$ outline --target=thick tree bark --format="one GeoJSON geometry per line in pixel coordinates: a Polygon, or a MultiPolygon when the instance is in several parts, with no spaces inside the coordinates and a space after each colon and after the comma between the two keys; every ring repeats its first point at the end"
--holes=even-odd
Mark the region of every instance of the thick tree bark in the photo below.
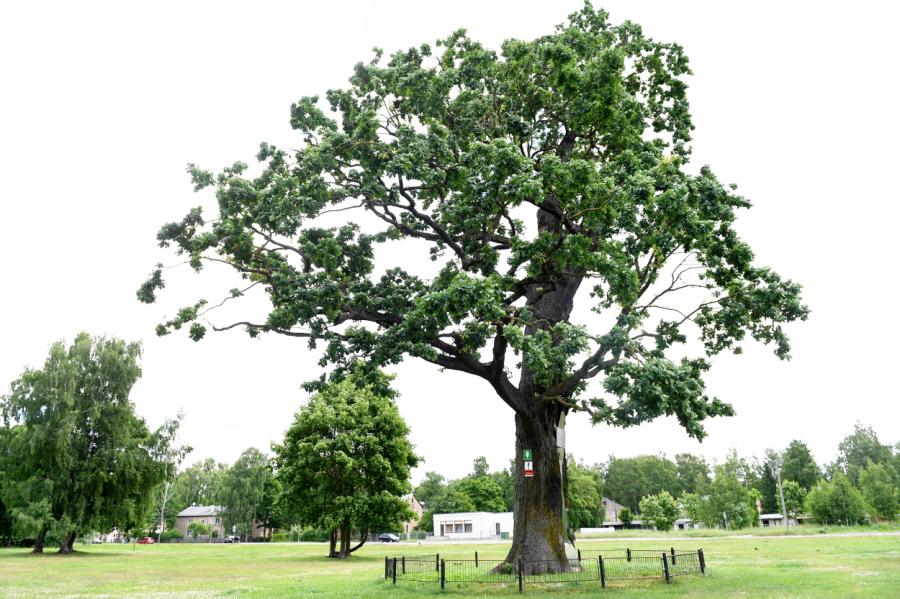
{"type": "Polygon", "coordinates": [[[336,549],[337,541],[337,528],[332,528],[330,532],[329,543],[329,551],[328,558],[335,558],[339,556],[336,549]]]}
{"type": "Polygon", "coordinates": [[[32,553],[37,554],[42,554],[47,530],[43,528],[36,537],[32,553]]]}
{"type": "Polygon", "coordinates": [[[564,495],[564,469],[560,468],[559,456],[556,445],[556,429],[561,408],[559,404],[548,403],[530,415],[516,414],[516,470],[515,477],[516,499],[514,513],[513,543],[505,561],[513,563],[522,558],[525,573],[557,572],[568,568],[565,544],[569,537],[563,521],[564,495]],[[532,452],[534,476],[525,477],[523,453],[526,449],[532,452]]]}
{"type": "MultiPolygon", "coordinates": [[[[560,416],[566,408],[557,400],[539,397],[542,391],[528,368],[523,367],[518,391],[524,407],[516,411],[516,498],[514,516],[513,544],[505,561],[515,563],[520,558],[527,573],[567,571],[569,564],[566,551],[566,541],[574,543],[574,539],[565,528],[563,513],[567,501],[563,490],[567,488],[565,454],[563,449],[561,461],[557,445],[557,432],[560,416]],[[534,476],[526,478],[523,471],[523,450],[532,450],[534,476]]],[[[552,284],[540,283],[530,286],[526,294],[527,304],[534,314],[536,324],[526,327],[526,334],[532,334],[539,329],[550,330],[556,323],[568,321],[574,305],[574,299],[582,282],[583,272],[576,269],[566,269],[556,274],[552,284]]],[[[560,220],[553,214],[541,208],[537,216],[539,231],[558,234],[561,227],[560,220]]],[[[548,198],[551,205],[555,200],[548,198]]]]}
{"type": "Polygon", "coordinates": [[[63,554],[72,554],[75,550],[74,545],[76,538],[76,531],[71,531],[70,533],[66,534],[62,540],[59,548],[58,553],[63,554]]]}

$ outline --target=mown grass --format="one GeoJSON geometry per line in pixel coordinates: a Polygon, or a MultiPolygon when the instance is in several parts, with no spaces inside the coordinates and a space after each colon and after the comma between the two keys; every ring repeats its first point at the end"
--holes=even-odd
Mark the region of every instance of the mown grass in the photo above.
{"type": "MultiPolygon", "coordinates": [[[[0,597],[249,597],[378,598],[440,596],[438,585],[410,583],[393,586],[383,578],[384,556],[390,553],[421,554],[438,552],[445,557],[471,557],[476,549],[482,559],[503,558],[507,544],[449,545],[407,543],[366,546],[346,562],[323,557],[324,544],[206,545],[107,545],[79,546],[77,554],[66,557],[54,555],[33,556],[23,549],[0,549],[0,597]]],[[[705,548],[708,575],[677,578],[670,586],[660,582],[630,582],[601,592],[612,597],[760,597],[795,598],[900,597],[900,536],[848,537],[826,536],[807,538],[681,539],[675,549],[705,548]]],[[[601,593],[598,582],[573,585],[526,585],[525,594],[530,597],[595,595],[601,593]]],[[[515,586],[448,586],[450,596],[481,597],[518,596],[515,586]]],[[[621,539],[581,541],[581,548],[608,548],[624,546],[621,539]]],[[[633,548],[663,549],[669,542],[642,540],[623,543],[633,548]]]]}

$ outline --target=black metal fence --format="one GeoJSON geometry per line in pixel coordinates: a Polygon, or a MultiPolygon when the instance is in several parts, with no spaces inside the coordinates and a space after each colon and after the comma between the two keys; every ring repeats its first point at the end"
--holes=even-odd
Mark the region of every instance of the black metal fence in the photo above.
{"type": "Polygon", "coordinates": [[[690,551],[627,549],[579,550],[579,557],[561,565],[554,561],[535,561],[510,563],[503,560],[480,560],[476,550],[473,559],[441,558],[439,554],[385,557],[385,578],[395,584],[399,581],[439,584],[443,591],[448,583],[463,584],[498,584],[516,586],[521,593],[527,584],[598,583],[604,589],[609,581],[658,580],[670,583],[673,577],[691,574],[705,574],[706,568],[703,550],[690,551]]]}

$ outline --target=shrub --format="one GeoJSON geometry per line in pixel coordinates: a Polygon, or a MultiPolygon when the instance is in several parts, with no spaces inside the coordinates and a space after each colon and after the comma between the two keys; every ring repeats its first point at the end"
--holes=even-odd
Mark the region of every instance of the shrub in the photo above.
{"type": "Polygon", "coordinates": [[[306,542],[323,542],[329,540],[329,533],[326,531],[315,529],[305,529],[300,536],[300,540],[306,542]]]}
{"type": "Polygon", "coordinates": [[[179,539],[184,538],[180,531],[176,528],[169,528],[162,533],[160,537],[160,541],[165,541],[175,539],[179,539]]]}

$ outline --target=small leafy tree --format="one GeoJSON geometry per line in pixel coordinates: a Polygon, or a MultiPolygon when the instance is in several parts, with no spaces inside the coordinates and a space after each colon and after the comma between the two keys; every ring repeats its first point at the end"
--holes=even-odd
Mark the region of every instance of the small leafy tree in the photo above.
{"type": "Polygon", "coordinates": [[[612,458],[608,464],[604,483],[605,491],[609,497],[633,510],[638,508],[640,500],[645,496],[658,494],[664,491],[672,493],[679,487],[676,466],[673,462],[662,456],[650,455],[644,455],[628,458],[612,458]]]}
{"type": "Polygon", "coordinates": [[[644,497],[640,502],[641,518],[642,522],[651,524],[657,530],[665,531],[672,529],[679,515],[679,508],[677,503],[668,492],[664,491],[657,495],[644,497]]]}
{"type": "Polygon", "coordinates": [[[782,479],[796,482],[806,491],[812,488],[821,476],[819,469],[807,445],[800,441],[793,439],[784,452],[782,458],[782,479]]]}
{"type": "Polygon", "coordinates": [[[503,512],[507,508],[503,496],[503,491],[497,483],[489,476],[484,475],[464,478],[454,482],[450,485],[468,497],[474,507],[474,511],[495,512],[503,512]]]}
{"type": "Polygon", "coordinates": [[[572,528],[576,530],[582,527],[594,527],[602,524],[603,514],[600,491],[597,478],[591,470],[577,463],[574,459],[569,459],[568,464],[568,512],[572,528]]]}
{"type": "Polygon", "coordinates": [[[749,489],[739,478],[734,470],[723,465],[716,468],[716,475],[709,488],[709,514],[708,519],[713,523],[725,524],[727,528],[736,529],[752,526],[752,522],[756,517],[755,505],[751,513],[749,501],[749,489]]]}
{"type": "Polygon", "coordinates": [[[235,530],[245,538],[249,538],[252,534],[256,517],[264,501],[267,482],[272,476],[269,457],[254,447],[243,452],[227,472],[222,483],[221,503],[224,510],[221,516],[226,530],[235,530]]]}
{"type": "MultiPolygon", "coordinates": [[[[740,349],[747,338],[774,344],[777,356],[787,358],[790,344],[782,324],[807,317],[798,285],[755,263],[753,251],[733,227],[738,210],[751,206],[708,167],[690,168],[692,118],[686,94],[689,64],[681,45],[653,41],[635,23],[611,24],[606,13],[587,4],[553,32],[530,41],[507,40],[497,52],[456,31],[433,46],[425,44],[356,65],[348,87],[327,92],[328,114],[316,96],[302,97],[291,109],[291,124],[300,132],[296,151],[261,144],[262,173],[252,177],[240,162],[216,175],[193,165],[189,168],[196,190],[215,186],[219,212],[209,220],[198,207],[158,232],[160,244],[175,247],[198,272],[207,263],[225,264],[244,280],[226,295],[232,299],[263,290],[272,307],[265,319],[210,323],[210,302],[203,297],[157,327],[160,335],[184,327],[196,341],[212,330],[244,329],[251,335],[277,333],[324,345],[324,361],[335,365],[330,376],[338,378],[359,358],[375,369],[411,357],[482,379],[511,410],[516,423],[516,519],[508,561],[555,562],[554,570],[567,567],[563,514],[566,466],[558,460],[555,435],[569,413],[584,413],[595,423],[630,427],[666,415],[675,417],[691,437],[703,438],[706,418],[733,414],[731,406],[707,395],[703,378],[710,365],[705,356],[686,357],[680,347],[690,336],[701,341],[708,356],[740,349]],[[410,272],[405,261],[387,269],[375,268],[376,251],[398,240],[425,245],[437,268],[410,272]],[[533,450],[534,476],[524,479],[522,451],[533,450]],[[327,220],[339,210],[344,223],[333,227],[327,220]]],[[[151,303],[165,283],[160,266],[138,290],[138,299],[151,303]]]]}
{"type": "Polygon", "coordinates": [[[212,525],[198,521],[194,521],[188,524],[187,530],[192,538],[209,537],[212,531],[212,525]]]}
{"type": "Polygon", "coordinates": [[[862,495],[850,482],[845,474],[836,471],[831,481],[820,480],[817,484],[808,494],[805,501],[805,509],[819,522],[825,524],[842,524],[847,525],[864,523],[867,516],[868,508],[862,495]]]}
{"type": "Polygon", "coordinates": [[[898,510],[898,490],[894,483],[890,472],[886,466],[870,462],[867,467],[859,472],[859,485],[864,497],[879,517],[888,520],[893,520],[898,510]]]}
{"type": "Polygon", "coordinates": [[[890,463],[893,457],[891,447],[881,443],[875,431],[870,427],[866,427],[858,422],[854,426],[854,431],[840,442],[837,465],[847,476],[852,484],[858,485],[860,473],[870,462],[877,464],[890,463]]]}
{"type": "Polygon", "coordinates": [[[631,511],[628,507],[623,507],[619,512],[618,517],[624,528],[629,529],[633,520],[633,515],[631,511]]]}
{"type": "Polygon", "coordinates": [[[364,378],[352,375],[343,381],[325,386],[299,410],[281,445],[275,446],[277,471],[288,507],[306,525],[330,530],[329,557],[345,558],[364,544],[368,530],[393,530],[414,516],[402,496],[410,491],[409,470],[419,462],[408,439],[409,430],[392,400],[393,395],[387,388],[388,377],[380,375],[380,385],[367,385],[364,378]],[[354,528],[363,531],[362,542],[351,548],[350,533],[354,528]]]}
{"type": "Polygon", "coordinates": [[[788,518],[796,518],[802,511],[807,492],[800,484],[792,480],[785,480],[782,484],[782,490],[784,495],[785,507],[787,514],[784,515],[788,518]]]}
{"type": "Polygon", "coordinates": [[[437,496],[442,490],[446,488],[446,481],[444,476],[433,471],[426,472],[424,480],[414,489],[414,494],[420,503],[426,510],[430,509],[433,498],[437,496]]]}
{"type": "Polygon", "coordinates": [[[689,453],[682,453],[675,456],[677,488],[678,494],[682,495],[686,493],[695,493],[710,483],[710,469],[705,459],[701,456],[694,455],[689,453]]]}
{"type": "Polygon", "coordinates": [[[153,489],[174,471],[172,445],[178,426],[178,420],[169,421],[155,431],[150,431],[127,397],[141,373],[139,365],[140,346],[115,339],[95,338],[82,332],[67,349],[62,342],[53,345],[42,368],[26,370],[11,386],[11,393],[0,400],[0,409],[7,424],[13,427],[9,451],[15,459],[7,460],[2,492],[3,498],[22,534],[35,535],[34,553],[42,553],[45,537],[49,534],[60,540],[60,554],[73,552],[76,534],[97,530],[130,530],[143,524],[153,489]]]}

